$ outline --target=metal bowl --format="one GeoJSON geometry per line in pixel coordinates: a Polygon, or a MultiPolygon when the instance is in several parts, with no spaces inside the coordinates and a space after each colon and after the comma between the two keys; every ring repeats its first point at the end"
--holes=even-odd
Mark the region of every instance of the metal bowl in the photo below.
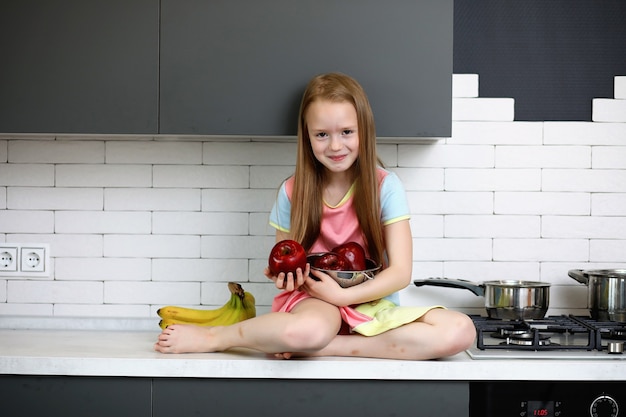
{"type": "Polygon", "coordinates": [[[325,273],[332,277],[341,287],[346,288],[360,284],[369,279],[374,279],[374,276],[378,273],[382,266],[383,265],[378,265],[371,259],[366,259],[366,263],[367,269],[360,271],[348,271],[328,270],[317,268],[313,266],[315,259],[324,255],[323,253],[317,253],[315,254],[310,254],[307,258],[307,262],[311,265],[311,269],[320,271],[325,273]]]}

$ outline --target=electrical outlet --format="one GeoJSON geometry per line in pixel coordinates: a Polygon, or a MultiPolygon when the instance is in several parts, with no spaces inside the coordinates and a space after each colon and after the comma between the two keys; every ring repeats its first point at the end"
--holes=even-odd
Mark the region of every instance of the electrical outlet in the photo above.
{"type": "Polygon", "coordinates": [[[26,244],[6,243],[0,243],[0,276],[46,277],[50,275],[50,249],[48,244],[44,244],[30,243],[26,244]]]}
{"type": "Polygon", "coordinates": [[[49,263],[48,251],[47,245],[38,245],[28,244],[30,245],[20,247],[20,271],[24,273],[30,273],[34,272],[39,273],[47,272],[47,266],[49,263]]]}
{"type": "Polygon", "coordinates": [[[0,272],[16,272],[18,263],[18,250],[17,246],[0,244],[0,272]]]}

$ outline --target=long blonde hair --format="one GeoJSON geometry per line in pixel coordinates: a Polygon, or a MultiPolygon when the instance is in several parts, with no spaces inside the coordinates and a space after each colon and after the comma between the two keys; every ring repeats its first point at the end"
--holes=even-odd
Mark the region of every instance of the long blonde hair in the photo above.
{"type": "Polygon", "coordinates": [[[322,196],[326,180],[326,170],[313,154],[305,115],[309,106],[315,100],[322,100],[334,102],[349,102],[355,107],[357,115],[359,142],[359,156],[350,169],[355,184],[354,195],[355,202],[354,206],[369,256],[378,263],[383,262],[384,242],[377,172],[377,166],[382,164],[377,154],[375,125],[372,111],[366,95],[360,84],[349,76],[339,73],[329,73],[316,76],[309,83],[303,95],[299,111],[298,134],[298,145],[294,185],[291,202],[291,234],[293,239],[300,242],[308,251],[320,234],[323,203],[322,196]]]}

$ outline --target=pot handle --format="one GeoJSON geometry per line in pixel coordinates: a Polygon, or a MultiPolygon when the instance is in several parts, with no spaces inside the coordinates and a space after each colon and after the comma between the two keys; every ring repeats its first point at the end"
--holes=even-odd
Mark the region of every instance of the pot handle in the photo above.
{"type": "Polygon", "coordinates": [[[438,277],[436,278],[430,278],[421,280],[417,279],[413,281],[414,285],[418,287],[427,285],[434,286],[466,289],[478,296],[484,296],[485,293],[484,286],[474,283],[470,281],[459,279],[454,279],[442,278],[438,277]]]}
{"type": "Polygon", "coordinates": [[[588,285],[589,281],[588,275],[587,275],[580,269],[573,269],[568,271],[568,275],[572,278],[579,282],[583,284],[588,285]]]}

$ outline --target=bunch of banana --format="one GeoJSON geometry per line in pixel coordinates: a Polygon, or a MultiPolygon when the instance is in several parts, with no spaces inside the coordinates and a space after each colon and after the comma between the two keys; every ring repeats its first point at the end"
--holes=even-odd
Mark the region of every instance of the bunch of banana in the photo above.
{"type": "Polygon", "coordinates": [[[255,298],[251,293],[245,292],[240,284],[232,282],[228,282],[228,288],[232,294],[228,302],[219,308],[211,310],[194,309],[175,306],[166,306],[159,309],[156,313],[163,319],[159,322],[159,326],[163,329],[172,324],[189,324],[201,326],[224,326],[231,325],[256,316],[255,298]]]}

